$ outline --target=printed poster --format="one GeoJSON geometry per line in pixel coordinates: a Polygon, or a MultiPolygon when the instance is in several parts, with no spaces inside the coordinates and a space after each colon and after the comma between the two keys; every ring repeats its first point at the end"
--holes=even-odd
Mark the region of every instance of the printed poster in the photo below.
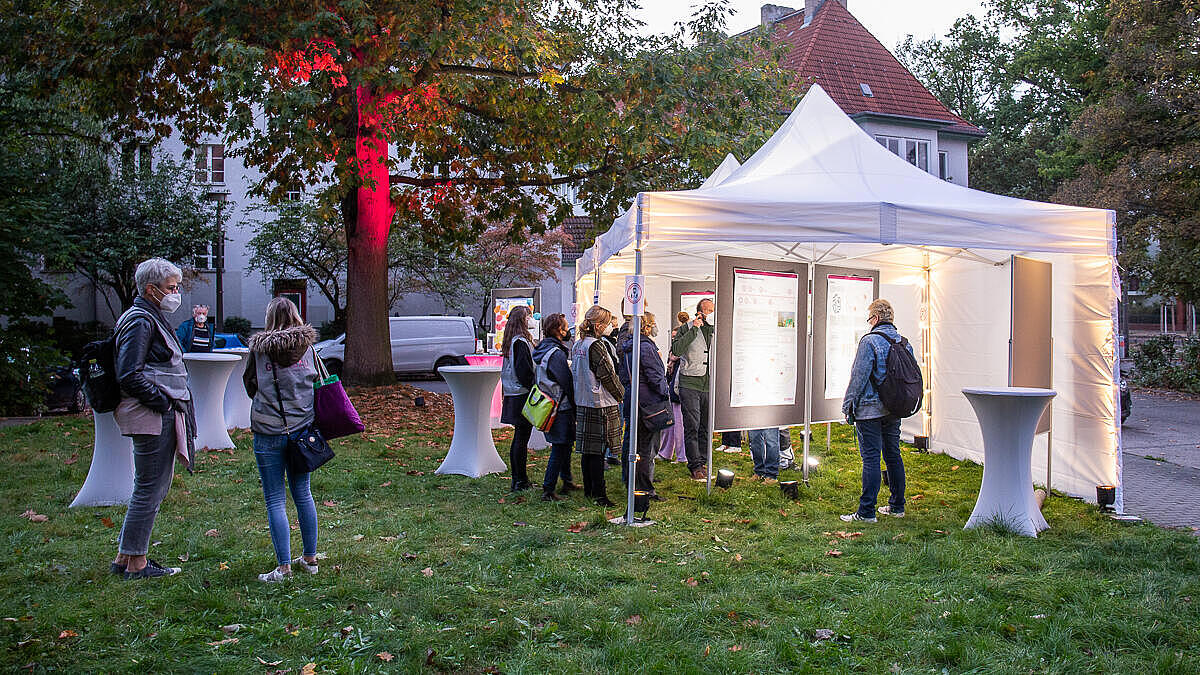
{"type": "MultiPolygon", "coordinates": [[[[691,319],[695,319],[697,306],[702,300],[707,299],[715,302],[715,293],[711,291],[690,291],[681,293],[679,297],[679,304],[675,312],[686,312],[691,319]]],[[[674,325],[674,315],[671,318],[671,325],[674,325]]]]}
{"type": "Polygon", "coordinates": [[[729,347],[732,359],[730,407],[795,405],[798,368],[797,360],[799,280],[798,274],[734,268],[732,343],[729,347]]]}
{"type": "Polygon", "coordinates": [[[859,341],[871,328],[867,321],[867,310],[874,297],[874,282],[872,278],[828,274],[827,284],[826,341],[826,366],[824,399],[840,399],[844,397],[848,384],[859,341]]]}
{"type": "MultiPolygon", "coordinates": [[[[502,347],[504,327],[507,325],[508,315],[512,308],[522,305],[528,306],[532,312],[534,304],[534,298],[495,298],[494,315],[494,324],[493,351],[500,352],[502,347]]],[[[540,324],[531,332],[536,342],[540,337],[540,324]]]]}

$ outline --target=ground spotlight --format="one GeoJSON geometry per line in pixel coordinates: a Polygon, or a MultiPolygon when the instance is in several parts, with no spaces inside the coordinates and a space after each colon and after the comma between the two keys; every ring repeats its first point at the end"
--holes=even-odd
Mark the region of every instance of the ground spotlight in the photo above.
{"type": "Polygon", "coordinates": [[[634,491],[634,506],[633,510],[635,515],[640,513],[642,519],[645,519],[651,502],[650,493],[643,491],[634,491]]]}
{"type": "Polygon", "coordinates": [[[1115,497],[1116,487],[1112,485],[1096,485],[1097,502],[1101,511],[1106,511],[1110,510],[1115,502],[1115,497]]]}
{"type": "Polygon", "coordinates": [[[717,471],[716,485],[721,488],[728,488],[732,486],[735,475],[734,471],[727,469],[721,469],[717,471]]]}
{"type": "Polygon", "coordinates": [[[795,500],[799,499],[798,481],[793,480],[789,480],[787,481],[780,481],[779,486],[784,496],[790,499],[795,500]]]}

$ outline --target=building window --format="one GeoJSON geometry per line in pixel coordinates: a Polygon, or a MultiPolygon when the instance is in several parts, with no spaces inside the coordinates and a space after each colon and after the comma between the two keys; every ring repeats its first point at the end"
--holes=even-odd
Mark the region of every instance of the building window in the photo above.
{"type": "Polygon", "coordinates": [[[209,184],[221,184],[225,183],[224,144],[208,144],[199,146],[196,151],[194,180],[198,183],[209,184]]]}
{"type": "Polygon", "coordinates": [[[198,270],[216,270],[218,267],[219,246],[217,242],[208,242],[198,251],[194,261],[194,267],[198,270]]]}
{"type": "Polygon", "coordinates": [[[903,158],[911,164],[927,172],[929,171],[929,160],[930,142],[925,140],[885,136],[876,136],[876,140],[891,152],[903,158]]]}
{"type": "Polygon", "coordinates": [[[303,187],[300,183],[293,182],[288,184],[285,195],[285,199],[289,201],[298,201],[302,199],[304,194],[303,187]]]}
{"type": "Polygon", "coordinates": [[[152,168],[152,158],[151,147],[150,143],[133,142],[124,144],[121,148],[121,168],[125,176],[140,178],[148,177],[152,168]]]}
{"type": "Polygon", "coordinates": [[[948,162],[948,152],[938,152],[939,174],[939,178],[946,180],[950,180],[948,162]]]}

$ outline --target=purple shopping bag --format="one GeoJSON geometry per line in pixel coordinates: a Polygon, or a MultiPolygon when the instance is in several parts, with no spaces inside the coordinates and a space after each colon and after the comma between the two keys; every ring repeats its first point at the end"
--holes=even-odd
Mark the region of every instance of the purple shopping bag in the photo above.
{"type": "Polygon", "coordinates": [[[322,361],[314,352],[314,359],[318,372],[318,378],[314,385],[314,423],[326,440],[330,440],[364,431],[364,425],[352,404],[338,376],[330,376],[322,361]]]}

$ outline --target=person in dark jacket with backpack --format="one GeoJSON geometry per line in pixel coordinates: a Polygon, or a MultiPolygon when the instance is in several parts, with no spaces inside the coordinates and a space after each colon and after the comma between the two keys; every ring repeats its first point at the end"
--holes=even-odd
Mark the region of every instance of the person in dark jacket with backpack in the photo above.
{"type": "Polygon", "coordinates": [[[571,333],[568,323],[563,313],[554,313],[543,318],[542,325],[543,338],[533,351],[534,364],[546,363],[546,377],[557,391],[547,391],[539,381],[539,387],[547,396],[554,396],[558,404],[554,421],[549,429],[544,432],[546,439],[551,445],[543,486],[542,501],[559,501],[564,498],[554,492],[560,478],[564,481],[564,489],[570,485],[570,472],[571,450],[576,434],[574,392],[574,381],[568,359],[569,350],[565,342],[571,333]]]}
{"type": "Polygon", "coordinates": [[[182,302],[179,287],[182,275],[180,268],[162,258],[152,258],[139,264],[135,272],[135,282],[140,292],[133,304],[118,320],[114,333],[114,366],[121,397],[113,415],[122,434],[132,437],[135,475],[133,491],[119,537],[118,555],[110,570],[128,580],[170,576],[180,572],[180,568],[163,566],[147,557],[153,526],[161,504],[171,485],[177,457],[184,459],[189,472],[192,468],[196,430],[193,404],[181,346],[164,315],[177,310],[182,302]]]}
{"type": "MultiPolygon", "coordinates": [[[[664,364],[653,338],[659,335],[655,315],[646,311],[641,328],[639,372],[640,372],[638,409],[645,410],[658,406],[670,399],[664,364]]],[[[639,410],[629,416],[640,423],[637,429],[637,460],[635,470],[635,490],[651,493],[652,498],[657,497],[653,482],[654,456],[660,445],[660,431],[648,430],[639,410]]],[[[632,386],[632,362],[634,343],[632,339],[625,343],[620,362],[622,382],[628,387],[632,386]]],[[[624,480],[628,481],[628,452],[622,458],[624,480]]]]}
{"type": "Polygon", "coordinates": [[[878,513],[902,518],[905,513],[905,474],[899,447],[900,419],[886,408],[879,395],[878,384],[882,383],[887,373],[887,361],[892,342],[902,340],[901,335],[893,324],[894,312],[888,300],[876,299],[868,308],[868,323],[872,329],[859,343],[842,409],[847,420],[855,424],[862,464],[862,492],[856,512],[839,516],[844,521],[876,522],[876,503],[881,482],[880,460],[881,454],[886,465],[889,479],[889,504],[878,509],[878,513]]]}

